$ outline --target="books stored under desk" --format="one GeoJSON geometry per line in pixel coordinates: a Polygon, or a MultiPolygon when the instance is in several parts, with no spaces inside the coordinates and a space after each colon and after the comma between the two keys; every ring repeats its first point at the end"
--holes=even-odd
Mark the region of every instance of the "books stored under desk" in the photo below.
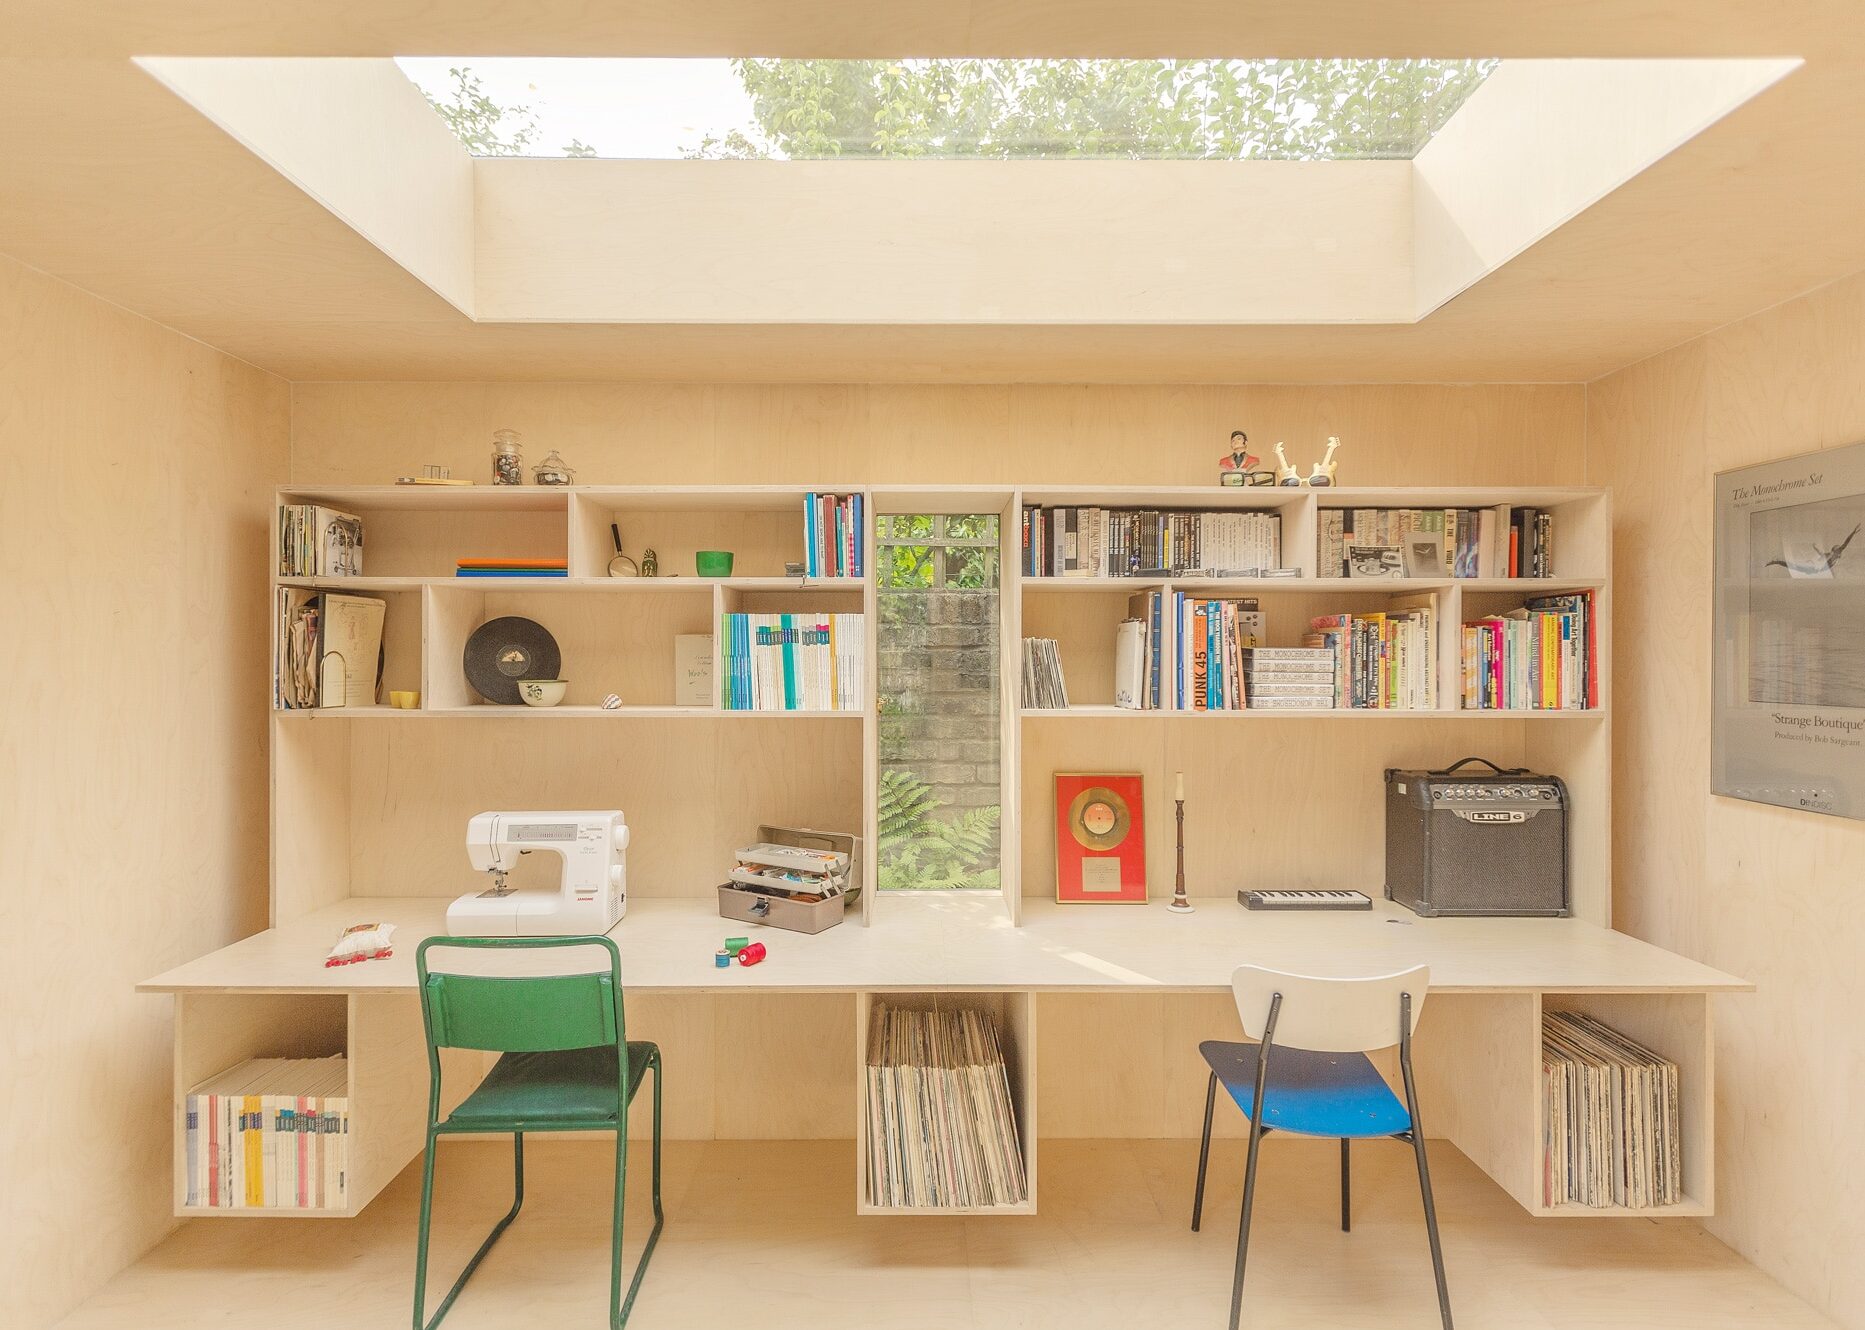
{"type": "Polygon", "coordinates": [[[1543,1199],[1549,1207],[1572,1203],[1592,1208],[1645,1208],[1676,1204],[1682,1199],[1679,1067],[1592,1017],[1579,1013],[1548,1011],[1542,1020],[1543,1156],[1543,1199]]]}
{"type": "Polygon", "coordinates": [[[994,1023],[985,1013],[970,1009],[926,1011],[899,1009],[880,1003],[873,1010],[865,1065],[869,1204],[879,1207],[924,1208],[969,1208],[1020,1205],[1027,1195],[1017,1124],[1005,1061],[994,1023]]]}
{"type": "Polygon", "coordinates": [[[185,1097],[187,1206],[232,1209],[341,1210],[345,1208],[350,1118],[346,1058],[337,1056],[313,1059],[253,1058],[199,1084],[185,1097]]]}

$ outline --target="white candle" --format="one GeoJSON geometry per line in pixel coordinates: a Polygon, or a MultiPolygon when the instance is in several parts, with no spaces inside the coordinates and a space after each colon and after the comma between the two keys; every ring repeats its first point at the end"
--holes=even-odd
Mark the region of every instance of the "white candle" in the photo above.
{"type": "Polygon", "coordinates": [[[1185,787],[1183,771],[1176,773],[1175,796],[1175,800],[1179,801],[1183,801],[1185,797],[1185,787]]]}

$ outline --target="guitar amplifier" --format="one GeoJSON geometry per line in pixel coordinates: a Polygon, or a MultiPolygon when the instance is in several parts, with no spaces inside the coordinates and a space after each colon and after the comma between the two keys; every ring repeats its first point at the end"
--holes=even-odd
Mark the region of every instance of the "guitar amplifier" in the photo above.
{"type": "Polygon", "coordinates": [[[1421,916],[1562,916],[1569,915],[1567,789],[1560,779],[1519,769],[1504,770],[1483,759],[1468,758],[1442,771],[1386,771],[1386,896],[1421,916]],[[1465,772],[1463,768],[1480,761],[1489,771],[1465,772]]]}

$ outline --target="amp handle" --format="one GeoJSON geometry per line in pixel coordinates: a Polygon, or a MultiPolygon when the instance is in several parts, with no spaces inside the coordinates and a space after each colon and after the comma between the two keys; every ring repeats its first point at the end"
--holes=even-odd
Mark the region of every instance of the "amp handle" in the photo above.
{"type": "Polygon", "coordinates": [[[1489,768],[1497,775],[1511,776],[1529,774],[1526,767],[1505,769],[1488,759],[1474,756],[1465,758],[1446,768],[1429,773],[1436,776],[1446,776],[1454,774],[1462,768],[1472,763],[1481,763],[1489,768]]]}

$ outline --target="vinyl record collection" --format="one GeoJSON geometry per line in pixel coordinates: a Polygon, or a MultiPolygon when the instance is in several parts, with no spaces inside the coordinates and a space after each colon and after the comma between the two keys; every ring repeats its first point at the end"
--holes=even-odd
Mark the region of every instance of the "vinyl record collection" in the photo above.
{"type": "Polygon", "coordinates": [[[315,1210],[345,1208],[350,1117],[345,1057],[312,1059],[257,1058],[243,1062],[196,1087],[186,1098],[186,1202],[189,1206],[315,1210]]]}
{"type": "Polygon", "coordinates": [[[1542,1070],[1544,1137],[1544,1202],[1549,1205],[1576,1204],[1595,1208],[1611,1206],[1641,1208],[1674,1204],[1682,1199],[1679,1068],[1594,1018],[1579,1013],[1548,1011],[1542,1017],[1542,1070]]]}
{"type": "Polygon", "coordinates": [[[911,1010],[876,1004],[869,1027],[866,1072],[868,1202],[885,1207],[988,1207],[1021,1204],[1027,1197],[1017,1124],[1003,1052],[991,1017],[974,1010],[911,1010]]]}
{"type": "Polygon", "coordinates": [[[1027,709],[1065,709],[1070,705],[1057,640],[1025,637],[1023,644],[1022,706],[1027,709]]]}

